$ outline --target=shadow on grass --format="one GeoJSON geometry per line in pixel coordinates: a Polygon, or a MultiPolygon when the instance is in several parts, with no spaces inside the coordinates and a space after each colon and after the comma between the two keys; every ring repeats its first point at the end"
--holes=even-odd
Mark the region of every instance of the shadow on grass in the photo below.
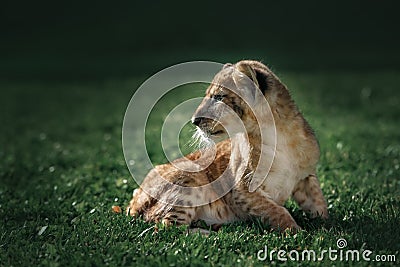
{"type": "Polygon", "coordinates": [[[360,216],[353,216],[348,218],[339,212],[331,211],[330,213],[330,217],[326,223],[325,227],[330,231],[337,232],[338,238],[343,235],[352,237],[351,240],[347,240],[349,243],[349,248],[354,249],[365,247],[369,249],[381,251],[396,252],[400,251],[400,244],[398,240],[400,233],[398,226],[400,222],[399,218],[387,216],[387,218],[381,217],[375,217],[362,215],[360,216]]]}

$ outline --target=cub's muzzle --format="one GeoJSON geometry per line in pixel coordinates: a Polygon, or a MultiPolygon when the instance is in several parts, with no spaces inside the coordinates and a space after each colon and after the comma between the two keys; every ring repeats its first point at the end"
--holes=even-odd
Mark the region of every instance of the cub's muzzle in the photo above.
{"type": "Polygon", "coordinates": [[[192,117],[191,121],[195,126],[199,126],[205,118],[203,117],[192,117]]]}

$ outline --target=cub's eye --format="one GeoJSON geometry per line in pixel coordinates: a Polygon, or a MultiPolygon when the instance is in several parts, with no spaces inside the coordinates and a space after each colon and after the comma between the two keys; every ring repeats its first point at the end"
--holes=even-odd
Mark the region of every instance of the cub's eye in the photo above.
{"type": "Polygon", "coordinates": [[[217,101],[221,101],[225,98],[223,97],[226,97],[226,95],[213,95],[212,98],[217,101]]]}

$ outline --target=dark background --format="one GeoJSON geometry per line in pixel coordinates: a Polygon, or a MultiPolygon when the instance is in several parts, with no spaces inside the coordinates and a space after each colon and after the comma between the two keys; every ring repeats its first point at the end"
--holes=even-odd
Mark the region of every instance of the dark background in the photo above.
{"type": "MultiPolygon", "coordinates": [[[[249,1],[212,2],[172,1],[17,1],[0,2],[0,266],[201,266],[206,264],[218,266],[261,266],[280,262],[256,261],[256,252],[264,247],[315,251],[336,246],[338,238],[346,238],[349,249],[368,249],[378,254],[395,254],[399,259],[400,213],[400,123],[400,64],[399,9],[395,1],[265,1],[261,4],[249,1]],[[178,228],[164,229],[111,212],[112,205],[126,207],[137,185],[131,177],[123,157],[121,131],[125,111],[134,91],[146,78],[168,66],[185,61],[206,60],[221,62],[234,62],[241,59],[258,59],[269,65],[288,87],[296,103],[316,133],[321,149],[321,159],[317,170],[329,208],[330,218],[327,222],[310,219],[291,202],[286,206],[295,219],[305,230],[292,236],[273,233],[259,221],[222,226],[220,232],[204,239],[178,228]]],[[[148,123],[146,135],[147,154],[158,164],[164,160],[158,133],[170,109],[193,95],[202,96],[205,92],[189,86],[178,94],[174,91],[160,102],[159,109],[154,109],[154,123],[148,123]]],[[[336,261],[335,266],[346,266],[350,263],[336,261]]],[[[182,141],[190,141],[188,132],[187,138],[182,134],[182,141]]]]}
{"type": "Polygon", "coordinates": [[[396,69],[400,67],[399,9],[394,1],[265,1],[261,3],[246,1],[211,2],[199,1],[88,1],[11,1],[1,4],[0,80],[92,80],[152,74],[164,67],[189,60],[209,60],[223,62],[231,62],[247,58],[258,59],[278,70],[365,70],[396,69]]]}

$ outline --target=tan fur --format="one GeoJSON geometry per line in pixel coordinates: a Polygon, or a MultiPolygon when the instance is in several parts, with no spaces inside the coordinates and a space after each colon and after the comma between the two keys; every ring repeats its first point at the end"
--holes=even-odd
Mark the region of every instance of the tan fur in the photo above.
{"type": "MultiPolygon", "coordinates": [[[[140,188],[136,190],[127,210],[128,214],[135,216],[142,215],[146,221],[162,222],[167,225],[175,223],[180,224],[189,224],[198,220],[203,220],[210,225],[217,225],[240,220],[246,220],[254,216],[259,217],[276,229],[300,229],[289,213],[282,205],[292,196],[302,209],[316,216],[327,218],[328,214],[325,200],[322,194],[316,174],[316,165],[319,159],[319,147],[313,131],[302,115],[293,101],[286,87],[266,66],[259,62],[245,60],[232,65],[228,64],[215,76],[214,81],[206,91],[206,96],[193,117],[200,118],[197,122],[199,127],[206,132],[218,134],[225,129],[213,119],[201,118],[210,113],[219,112],[215,101],[209,101],[217,94],[225,95],[221,101],[233,109],[242,120],[246,128],[251,149],[249,164],[243,176],[231,191],[218,200],[212,200],[217,192],[212,190],[185,195],[180,194],[167,185],[157,182],[157,172],[162,174],[163,178],[173,183],[186,187],[196,187],[205,185],[217,179],[228,168],[230,155],[233,150],[231,146],[231,139],[227,139],[217,144],[216,157],[212,164],[202,171],[198,172],[184,172],[178,169],[172,163],[158,166],[148,174],[140,188]],[[237,70],[251,79],[259,90],[264,92],[263,96],[268,102],[272,112],[272,116],[268,117],[263,107],[258,107],[257,98],[253,109],[259,109],[265,115],[261,122],[261,128],[257,125],[255,115],[246,103],[234,93],[220,85],[230,83],[234,75],[231,68],[237,70]],[[261,141],[261,135],[270,136],[272,122],[276,124],[276,151],[269,174],[259,187],[252,193],[249,189],[253,173],[259,159],[271,158],[269,153],[273,150],[275,140],[269,139],[261,141]],[[199,199],[204,200],[205,205],[192,207],[193,202],[199,199]],[[154,193],[156,199],[145,193],[146,188],[154,193]],[[261,150],[268,154],[263,157],[261,150]],[[176,205],[170,205],[172,199],[176,205]]],[[[185,157],[191,160],[196,160],[200,158],[202,152],[198,151],[185,157]]],[[[229,115],[219,114],[220,121],[229,124],[230,119],[229,115]]],[[[264,167],[262,161],[260,166],[264,167]]]]}

